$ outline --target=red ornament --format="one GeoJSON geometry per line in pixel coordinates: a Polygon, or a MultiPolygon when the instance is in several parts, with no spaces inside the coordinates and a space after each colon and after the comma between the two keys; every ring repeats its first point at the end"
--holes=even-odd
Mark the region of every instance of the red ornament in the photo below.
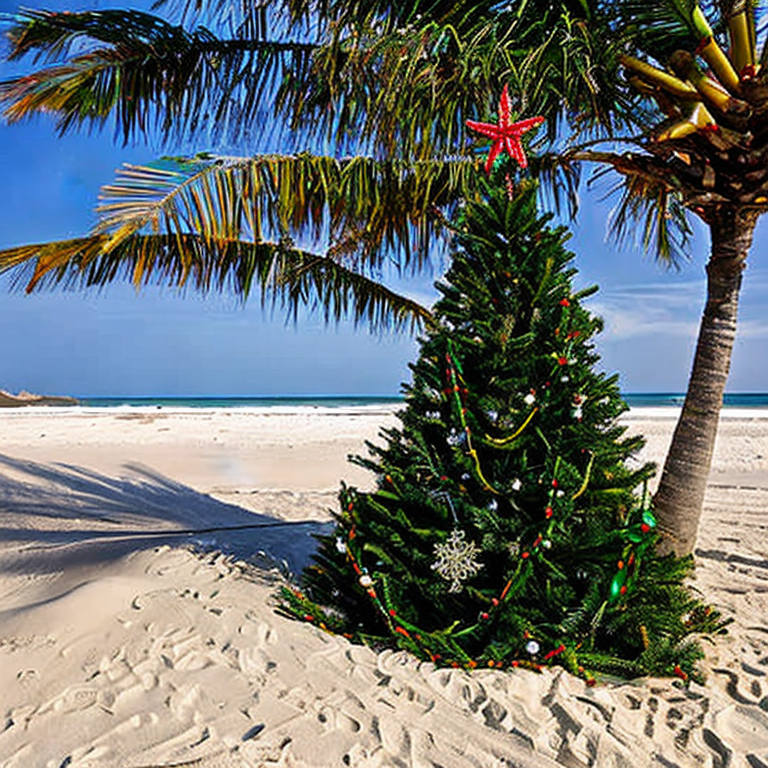
{"type": "Polygon", "coordinates": [[[547,660],[565,651],[566,649],[565,645],[562,644],[555,649],[548,652],[543,658],[547,660]]]}
{"type": "Polygon", "coordinates": [[[569,307],[570,305],[570,303],[568,299],[566,297],[559,302],[559,304],[564,307],[569,307]]]}
{"type": "Polygon", "coordinates": [[[545,121],[541,116],[531,118],[515,123],[510,123],[510,107],[508,86],[505,85],[500,98],[498,121],[496,125],[467,120],[466,125],[471,129],[493,140],[493,144],[489,153],[485,167],[486,172],[490,173],[494,162],[500,153],[504,151],[519,164],[520,168],[526,168],[528,164],[520,140],[522,134],[545,121]]]}
{"type": "Polygon", "coordinates": [[[558,358],[558,364],[561,366],[567,365],[569,360],[565,357],[562,356],[558,358]]]}
{"type": "Polygon", "coordinates": [[[527,559],[529,557],[530,553],[526,551],[524,551],[521,556],[523,559],[527,559]]]}
{"type": "Polygon", "coordinates": [[[651,530],[650,526],[645,523],[642,523],[640,527],[642,533],[646,534],[651,530]]]}
{"type": "Polygon", "coordinates": [[[499,605],[499,600],[496,598],[492,598],[492,604],[494,607],[499,605]]]}
{"type": "Polygon", "coordinates": [[[548,506],[545,510],[545,516],[547,519],[551,518],[553,514],[553,510],[551,506],[548,506]]]}
{"type": "Polygon", "coordinates": [[[481,619],[485,621],[487,621],[490,617],[489,613],[485,612],[484,611],[481,615],[481,619]]]}

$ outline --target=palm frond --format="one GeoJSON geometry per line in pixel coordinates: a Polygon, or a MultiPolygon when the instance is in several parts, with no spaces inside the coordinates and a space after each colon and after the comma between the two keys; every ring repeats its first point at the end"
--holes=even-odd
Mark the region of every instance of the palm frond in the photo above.
{"type": "Polygon", "coordinates": [[[253,3],[248,0],[240,0],[236,3],[229,0],[155,0],[152,5],[152,10],[166,9],[175,18],[179,18],[181,23],[188,26],[200,23],[219,30],[227,30],[230,35],[238,39],[263,40],[271,39],[275,29],[284,28],[288,3],[279,3],[272,0],[257,0],[253,3]]]}
{"type": "Polygon", "coordinates": [[[422,306],[389,290],[379,279],[389,265],[387,255],[396,255],[399,268],[418,270],[428,262],[431,239],[443,229],[442,213],[470,190],[478,169],[469,160],[411,165],[360,158],[344,160],[306,155],[234,158],[203,155],[193,158],[166,158],[151,166],[125,165],[114,183],[102,188],[98,223],[90,237],[0,251],[0,268],[27,282],[28,290],[55,284],[103,285],[118,279],[129,279],[138,287],[152,281],[191,286],[200,291],[229,290],[246,297],[254,284],[294,313],[303,305],[322,311],[327,320],[349,317],[378,329],[412,327],[429,316],[422,306]]]}
{"type": "Polygon", "coordinates": [[[554,210],[559,216],[566,212],[569,219],[575,218],[579,207],[579,189],[581,177],[581,170],[580,163],[574,162],[568,153],[543,153],[531,157],[529,164],[532,173],[540,182],[540,189],[545,201],[544,210],[554,210]]]}
{"type": "Polygon", "coordinates": [[[670,266],[679,266],[680,262],[687,258],[687,246],[693,233],[688,221],[683,188],[679,186],[668,168],[654,167],[655,159],[648,156],[631,156],[602,152],[579,152],[578,157],[583,160],[592,160],[602,165],[589,182],[593,185],[607,174],[617,172],[623,177],[610,189],[605,197],[618,195],[619,199],[611,214],[609,231],[619,245],[629,244],[635,246],[639,245],[657,259],[670,266]],[[637,233],[642,233],[638,242],[637,233]]]}
{"type": "MultiPolygon", "coordinates": [[[[404,27],[420,21],[450,20],[454,24],[461,22],[472,24],[481,18],[485,18],[498,9],[498,0],[463,0],[459,2],[448,0],[414,0],[410,2],[393,4],[387,0],[283,0],[279,3],[263,0],[262,4],[256,5],[257,10],[265,6],[289,24],[305,26],[315,20],[321,24],[331,22],[337,26],[357,29],[376,22],[382,32],[404,27]]],[[[239,7],[226,0],[158,0],[156,7],[168,6],[180,9],[187,15],[195,14],[210,17],[219,17],[223,14],[236,15],[243,20],[255,11],[243,0],[239,7]]]]}
{"type": "Polygon", "coordinates": [[[382,283],[348,269],[327,257],[304,253],[300,254],[290,253],[289,258],[283,260],[279,266],[274,293],[293,314],[295,320],[298,307],[306,305],[322,314],[326,322],[352,317],[356,324],[363,324],[376,331],[391,328],[397,331],[406,330],[413,332],[430,321],[432,315],[427,308],[413,300],[395,293],[382,283]]]}
{"type": "Polygon", "coordinates": [[[195,231],[208,245],[240,238],[260,242],[267,240],[309,243],[314,250],[328,250],[335,260],[359,271],[377,272],[393,255],[404,270],[420,269],[429,257],[431,240],[442,230],[442,209],[448,209],[471,188],[476,178],[476,165],[467,160],[410,164],[359,157],[342,160],[305,154],[297,156],[259,156],[252,158],[201,156],[194,158],[168,158],[151,166],[125,166],[114,183],[103,188],[96,233],[109,235],[108,250],[138,233],[163,233],[171,236],[195,231]]]}
{"type": "MultiPolygon", "coordinates": [[[[671,53],[678,49],[693,49],[701,42],[703,36],[694,19],[694,14],[700,3],[696,0],[624,0],[620,5],[620,15],[622,27],[633,29],[632,39],[635,49],[653,57],[659,62],[665,63],[671,53]]],[[[711,15],[711,9],[708,5],[707,9],[711,15]]]]}
{"type": "Polygon", "coordinates": [[[517,115],[543,114],[547,119],[547,135],[551,141],[560,135],[567,119],[583,132],[611,132],[627,125],[632,101],[617,81],[618,59],[624,43],[621,35],[606,36],[601,23],[585,24],[587,4],[577,4],[581,16],[564,3],[541,8],[541,4],[521,3],[495,7],[472,27],[459,27],[449,19],[425,20],[384,33],[373,28],[361,29],[358,35],[336,35],[319,46],[314,56],[312,77],[306,82],[293,77],[280,94],[280,106],[295,128],[310,126],[314,132],[348,148],[353,140],[380,155],[422,159],[467,152],[466,119],[488,119],[495,111],[497,97],[506,83],[514,95],[513,110],[517,115]]]}
{"type": "Polygon", "coordinates": [[[25,281],[28,292],[59,285],[70,287],[104,286],[115,281],[131,279],[139,286],[158,284],[193,288],[205,294],[214,291],[230,291],[244,300],[256,289],[260,290],[262,302],[280,305],[294,320],[301,308],[321,310],[326,322],[350,318],[374,330],[414,331],[430,319],[430,311],[417,302],[399,294],[377,281],[339,265],[330,258],[289,247],[284,243],[261,242],[257,243],[232,240],[213,243],[197,235],[135,234],[114,245],[106,234],[0,250],[0,273],[12,271],[17,288],[25,281]]]}
{"type": "MultiPolygon", "coordinates": [[[[261,5],[243,5],[258,16],[251,39],[238,25],[231,39],[221,39],[202,26],[189,31],[142,12],[106,11],[70,14],[22,12],[11,31],[13,58],[29,53],[56,64],[0,85],[0,96],[12,121],[41,110],[54,112],[61,133],[84,124],[101,127],[111,117],[124,140],[154,128],[165,138],[187,138],[203,130],[235,142],[267,125],[278,112],[292,129],[303,129],[303,136],[330,139],[342,152],[363,150],[377,155],[422,160],[466,153],[466,119],[486,119],[495,110],[495,100],[506,83],[517,96],[513,107],[518,114],[545,114],[548,138],[554,140],[568,120],[578,131],[611,133],[630,124],[634,104],[615,75],[624,40],[617,30],[608,35],[600,14],[591,19],[590,2],[542,4],[450,3],[433,0],[392,9],[377,0],[320,4],[333,22],[292,39],[290,19],[301,18],[306,3],[288,1],[269,5],[270,12],[288,14],[289,21],[273,24],[276,40],[267,40],[261,5]]],[[[197,13],[221,7],[217,0],[193,0],[187,8],[197,13]]]]}
{"type": "Polygon", "coordinates": [[[219,39],[204,27],[188,32],[157,17],[138,11],[104,11],[77,13],[56,13],[44,11],[24,11],[16,14],[9,34],[12,60],[31,54],[35,61],[58,62],[70,56],[69,60],[0,83],[0,101],[5,102],[5,115],[12,123],[40,111],[54,113],[60,134],[85,123],[101,128],[111,116],[124,141],[155,128],[165,138],[190,136],[205,128],[214,138],[225,135],[231,139],[247,133],[247,126],[263,126],[271,110],[269,98],[290,71],[300,78],[307,76],[314,45],[298,41],[274,41],[258,39],[219,39]]]}

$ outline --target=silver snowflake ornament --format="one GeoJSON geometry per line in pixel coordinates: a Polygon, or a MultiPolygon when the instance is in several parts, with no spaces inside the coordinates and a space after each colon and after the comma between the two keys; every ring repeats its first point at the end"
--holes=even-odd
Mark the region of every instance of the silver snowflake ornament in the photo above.
{"type": "Polygon", "coordinates": [[[483,567],[482,563],[477,562],[476,557],[480,551],[473,542],[465,541],[466,532],[455,528],[444,544],[435,544],[435,553],[436,560],[431,567],[442,577],[452,583],[448,592],[459,593],[463,587],[462,582],[474,576],[483,567]]]}

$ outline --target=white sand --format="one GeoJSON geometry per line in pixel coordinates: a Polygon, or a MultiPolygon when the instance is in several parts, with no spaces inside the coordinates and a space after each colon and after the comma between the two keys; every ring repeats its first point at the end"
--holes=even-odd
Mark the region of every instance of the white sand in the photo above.
{"type": "MultiPolygon", "coordinates": [[[[733,414],[722,421],[698,551],[697,589],[735,621],[729,635],[707,649],[708,684],[684,688],[672,680],[643,680],[590,687],[560,671],[445,671],[395,652],[378,654],[274,613],[274,595],[285,568],[299,569],[312,549],[311,533],[323,529],[340,479],[368,487],[372,478],[344,460],[395,419],[388,410],[286,413],[212,411],[50,409],[0,412],[0,766],[11,768],[193,765],[208,768],[239,766],[436,766],[453,767],[552,766],[765,768],[768,764],[768,412],[733,414]],[[216,547],[218,553],[198,554],[194,548],[216,547]]],[[[674,413],[636,410],[626,418],[630,429],[648,435],[645,457],[661,460],[671,435],[674,413]]]]}

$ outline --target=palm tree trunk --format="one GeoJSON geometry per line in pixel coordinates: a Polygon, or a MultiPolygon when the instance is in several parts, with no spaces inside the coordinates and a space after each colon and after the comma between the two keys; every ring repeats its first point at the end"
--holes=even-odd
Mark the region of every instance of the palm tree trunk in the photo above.
{"type": "Polygon", "coordinates": [[[695,545],[710,468],[736,331],[739,293],[746,259],[751,246],[757,215],[754,211],[728,206],[708,214],[707,219],[711,235],[711,255],[707,267],[707,301],[701,321],[696,350],[684,405],[670,447],[654,502],[660,531],[663,536],[661,547],[663,551],[675,551],[679,556],[692,553],[695,545]]]}

